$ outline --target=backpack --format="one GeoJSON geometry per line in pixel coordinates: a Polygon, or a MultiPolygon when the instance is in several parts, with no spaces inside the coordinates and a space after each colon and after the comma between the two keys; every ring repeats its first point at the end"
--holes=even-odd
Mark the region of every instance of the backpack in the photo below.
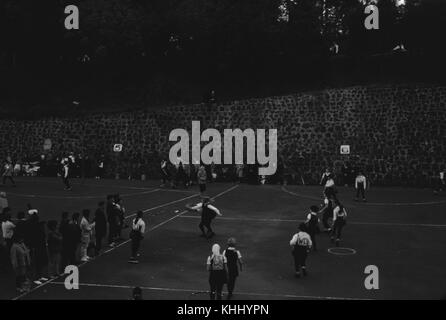
{"type": "Polygon", "coordinates": [[[211,261],[210,262],[210,269],[213,270],[224,270],[224,256],[222,255],[218,255],[220,256],[216,256],[212,257],[211,261]]]}

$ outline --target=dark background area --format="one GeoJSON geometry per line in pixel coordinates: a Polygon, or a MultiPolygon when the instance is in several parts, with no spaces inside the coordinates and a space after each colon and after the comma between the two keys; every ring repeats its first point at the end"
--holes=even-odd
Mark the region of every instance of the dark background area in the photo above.
{"type": "Polygon", "coordinates": [[[391,83],[421,83],[444,84],[446,65],[444,59],[446,51],[443,39],[446,0],[406,0],[405,6],[397,6],[394,0],[378,0],[380,30],[368,30],[364,29],[365,5],[374,1],[288,0],[85,0],[1,0],[0,8],[0,116],[34,117],[38,115],[62,115],[87,112],[93,110],[120,110],[202,102],[207,92],[214,88],[218,101],[285,94],[294,92],[355,85],[391,83]],[[66,30],[64,26],[64,7],[70,4],[78,5],[80,12],[80,30],[66,30]],[[407,51],[397,52],[392,49],[402,41],[407,51]],[[339,44],[339,53],[335,54],[329,50],[333,43],[339,44]]]}

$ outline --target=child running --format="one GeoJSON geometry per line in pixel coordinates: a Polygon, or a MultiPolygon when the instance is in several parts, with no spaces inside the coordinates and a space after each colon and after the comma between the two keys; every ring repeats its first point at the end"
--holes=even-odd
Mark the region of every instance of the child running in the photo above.
{"type": "Polygon", "coordinates": [[[310,236],[307,232],[307,228],[305,224],[306,223],[302,223],[298,226],[300,231],[293,236],[290,242],[290,246],[293,248],[292,253],[294,259],[295,273],[295,278],[300,278],[302,270],[303,277],[307,275],[306,265],[306,261],[308,253],[312,246],[312,242],[310,236]]]}

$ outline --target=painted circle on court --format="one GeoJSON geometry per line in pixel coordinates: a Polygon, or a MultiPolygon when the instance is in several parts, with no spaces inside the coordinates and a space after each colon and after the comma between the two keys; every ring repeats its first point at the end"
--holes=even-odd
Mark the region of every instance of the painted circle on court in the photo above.
{"type": "Polygon", "coordinates": [[[353,248],[338,247],[328,248],[328,252],[335,255],[352,255],[356,254],[356,250],[352,249],[353,248]]]}

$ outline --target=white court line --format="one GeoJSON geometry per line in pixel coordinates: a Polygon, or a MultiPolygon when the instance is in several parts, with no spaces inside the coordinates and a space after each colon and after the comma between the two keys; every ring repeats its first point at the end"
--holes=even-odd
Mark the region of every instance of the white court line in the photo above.
{"type": "MultiPolygon", "coordinates": [[[[43,195],[21,194],[8,192],[8,195],[11,195],[21,197],[37,198],[50,199],[88,199],[105,198],[106,195],[94,196],[57,196],[43,195]]],[[[136,193],[120,194],[122,196],[127,196],[125,197],[140,195],[147,194],[155,192],[160,191],[160,189],[145,189],[149,191],[145,191],[136,193]]]]}
{"type": "MultiPolygon", "coordinates": [[[[400,223],[388,223],[382,222],[384,223],[376,222],[356,222],[348,221],[348,225],[372,225],[395,226],[418,227],[435,227],[442,228],[446,227],[446,224],[422,224],[400,223]]],[[[240,221],[265,222],[303,222],[306,220],[290,219],[284,219],[270,218],[272,219],[264,218],[248,218],[226,217],[221,217],[215,218],[219,220],[240,221]]],[[[196,216],[184,215],[180,218],[191,218],[198,219],[201,217],[196,216]]]]}
{"type": "MultiPolygon", "coordinates": [[[[192,193],[193,191],[188,190],[170,189],[166,189],[159,186],[161,185],[155,185],[146,187],[142,187],[115,185],[111,186],[111,185],[98,184],[90,183],[76,182],[72,182],[70,181],[72,185],[85,186],[105,188],[127,189],[140,190],[152,190],[152,188],[159,188],[160,191],[170,192],[185,193],[192,193]]],[[[19,182],[28,183],[26,182],[43,183],[47,183],[58,184],[62,185],[61,182],[49,180],[16,180],[19,182]]],[[[89,177],[88,180],[92,180],[89,177]]],[[[78,179],[82,179],[80,178],[75,178],[78,179]]],[[[57,177],[53,177],[56,178],[57,180],[57,177]]],[[[107,179],[110,180],[112,179],[107,179]]],[[[116,180],[111,180],[114,181],[116,180]]]]}
{"type": "MultiPolygon", "coordinates": [[[[20,184],[24,183],[25,184],[30,182],[35,183],[47,183],[63,185],[61,181],[60,182],[60,177],[54,177],[53,176],[54,180],[41,180],[29,179],[31,180],[23,179],[17,179],[16,181],[20,183],[20,184]]],[[[95,187],[110,188],[111,186],[109,185],[89,183],[83,183],[81,179],[82,178],[72,178],[76,180],[70,180],[71,185],[90,186],[95,187]],[[81,180],[81,183],[76,181],[81,180]]],[[[148,190],[154,187],[159,187],[159,185],[155,185],[146,187],[140,187],[128,186],[116,185],[118,186],[113,185],[112,187],[119,189],[127,189],[144,190],[148,190]]],[[[86,178],[86,180],[101,181],[117,181],[113,179],[104,179],[98,180],[90,178],[86,178]]],[[[124,181],[122,180],[117,180],[120,181],[124,181]]]]}
{"type": "Polygon", "coordinates": [[[292,195],[299,197],[313,200],[322,201],[323,201],[323,198],[321,194],[321,197],[317,197],[304,195],[300,194],[290,191],[283,186],[281,188],[284,192],[289,194],[292,195]]]}
{"type": "MultiPolygon", "coordinates": [[[[327,300],[373,300],[371,299],[344,297],[320,296],[302,295],[286,294],[264,293],[242,292],[238,292],[235,294],[240,295],[255,296],[264,297],[287,298],[304,299],[327,300]]],[[[209,291],[202,290],[184,289],[176,288],[150,287],[140,286],[141,289],[154,291],[175,292],[198,293],[204,293],[208,294],[209,291]]],[[[79,286],[91,287],[108,288],[132,289],[136,286],[122,285],[109,285],[90,283],[80,283],[79,286]]],[[[59,285],[64,285],[64,282],[53,282],[50,284],[59,285]]]]}
{"type": "MultiPolygon", "coordinates": [[[[360,204],[363,205],[368,206],[366,205],[375,206],[410,206],[429,205],[442,204],[446,203],[446,201],[433,201],[429,202],[407,202],[409,203],[393,202],[386,203],[378,202],[364,202],[360,204]]],[[[283,186],[281,187],[282,191],[291,195],[292,195],[303,198],[318,200],[322,200],[322,198],[317,198],[312,196],[308,196],[300,194],[290,191],[283,186]]],[[[349,202],[349,207],[357,207],[350,203],[349,202]]]]}
{"type": "MultiPolygon", "coordinates": [[[[13,298],[12,300],[17,300],[22,298],[42,287],[53,282],[54,281],[61,277],[59,277],[50,280],[41,284],[31,289],[31,290],[13,298]]],[[[110,249],[106,251],[98,257],[96,259],[90,260],[91,261],[81,263],[78,267],[81,267],[90,262],[94,261],[98,258],[104,254],[114,250],[119,247],[131,241],[130,239],[129,239],[110,249]]],[[[161,226],[177,217],[178,217],[182,214],[188,212],[187,210],[186,210],[178,214],[174,217],[167,220],[149,229],[149,231],[151,231],[161,226]]],[[[191,198],[193,196],[191,196],[182,199],[170,202],[169,203],[145,210],[145,212],[171,204],[191,198]]],[[[233,190],[239,186],[237,185],[234,186],[220,193],[213,197],[211,198],[214,199],[227,193],[233,190]]],[[[194,197],[198,195],[193,195],[194,197]]],[[[131,216],[127,216],[126,218],[127,218],[131,216]]]]}
{"type": "MultiPolygon", "coordinates": [[[[199,196],[201,195],[199,194],[195,194],[193,195],[176,200],[160,205],[149,209],[143,210],[144,214],[145,213],[158,209],[180,202],[184,201],[185,200],[199,196]]],[[[130,217],[136,216],[136,213],[132,214],[124,217],[126,218],[124,219],[132,218],[130,217]]]]}

